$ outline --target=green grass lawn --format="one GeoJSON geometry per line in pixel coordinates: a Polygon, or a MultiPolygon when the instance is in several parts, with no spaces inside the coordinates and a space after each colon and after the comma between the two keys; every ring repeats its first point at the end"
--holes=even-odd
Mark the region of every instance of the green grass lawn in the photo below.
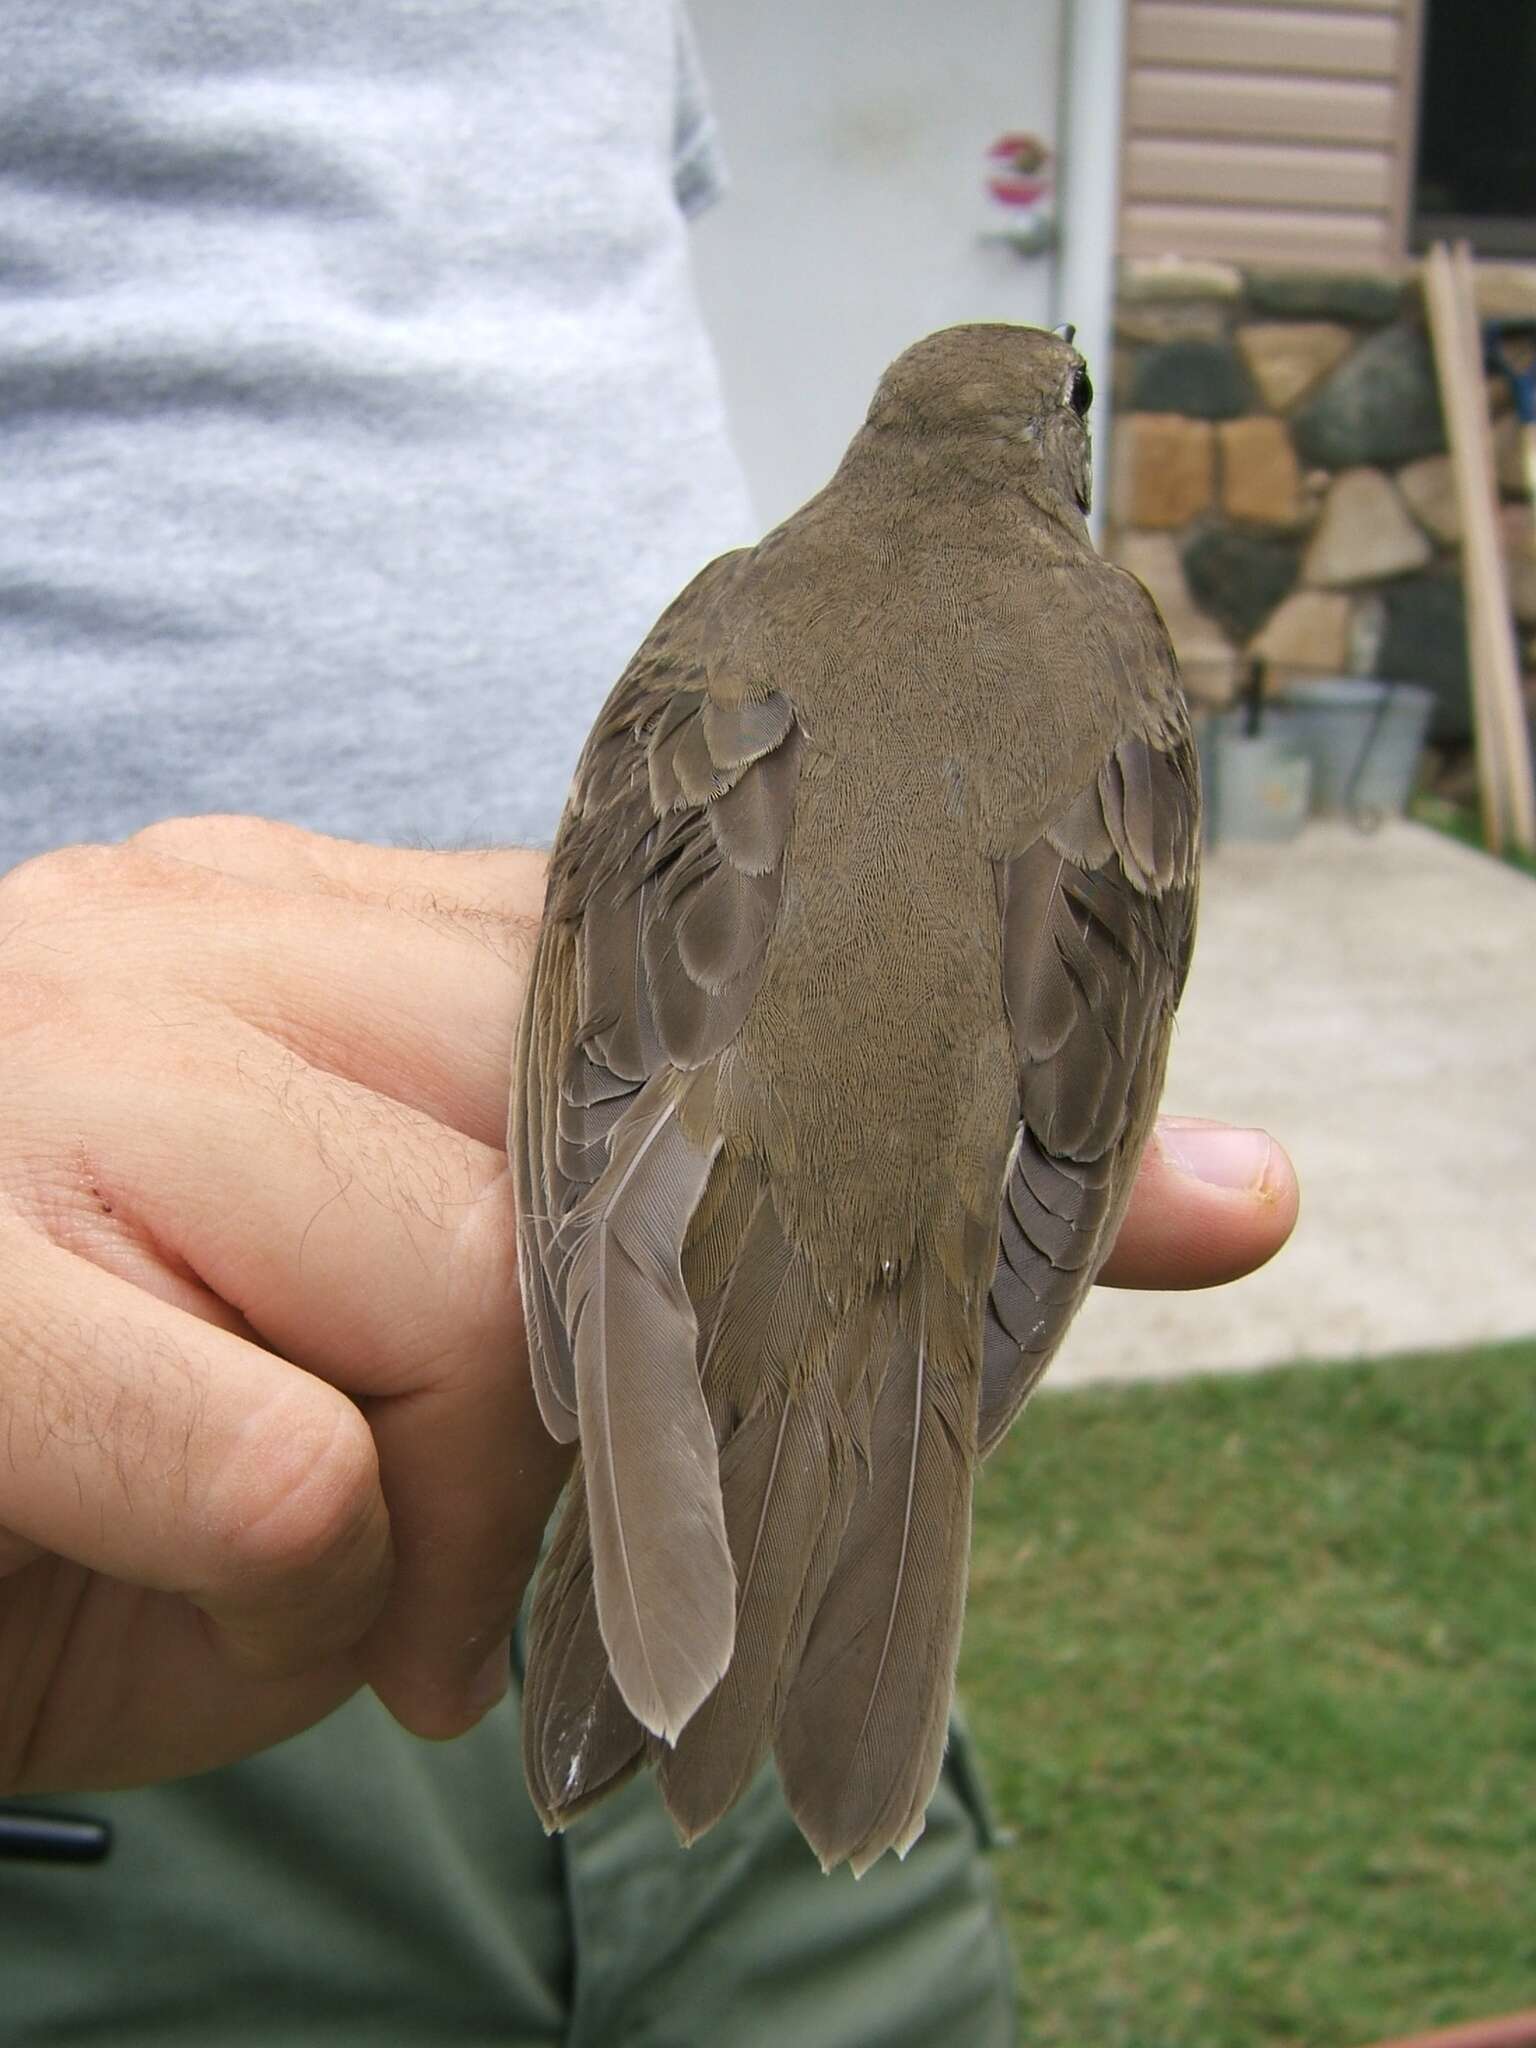
{"type": "Polygon", "coordinates": [[[1023,2048],[1347,2048],[1409,2030],[1536,2004],[1536,1341],[1477,1352],[1042,1396],[987,1469],[981,1489],[961,1686],[1009,1839],[997,1865],[1019,1966],[1023,2048]]]}
{"type": "MultiPolygon", "coordinates": [[[[1415,821],[1439,830],[1480,851],[1487,852],[1478,810],[1474,806],[1456,804],[1426,794],[1413,797],[1408,805],[1408,815],[1415,821]]],[[[1536,877],[1536,859],[1512,847],[1497,857],[1528,874],[1536,877]]]]}

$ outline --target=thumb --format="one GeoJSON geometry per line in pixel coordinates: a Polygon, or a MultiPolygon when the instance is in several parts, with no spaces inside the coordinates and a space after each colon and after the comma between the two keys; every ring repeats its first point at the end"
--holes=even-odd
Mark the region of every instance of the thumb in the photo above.
{"type": "Polygon", "coordinates": [[[1098,1277],[1104,1285],[1150,1289],[1188,1289],[1218,1285],[1242,1277],[1267,1262],[1289,1239],[1299,1211],[1299,1192],[1294,1169],[1284,1149],[1266,1132],[1201,1119],[1162,1117],[1145,1151],[1129,1208],[1112,1254],[1098,1277]]]}

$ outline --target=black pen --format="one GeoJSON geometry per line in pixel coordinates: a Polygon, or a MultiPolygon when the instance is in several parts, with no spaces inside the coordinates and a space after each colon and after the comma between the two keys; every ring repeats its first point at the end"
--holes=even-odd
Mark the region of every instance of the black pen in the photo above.
{"type": "Polygon", "coordinates": [[[108,1823],[79,1816],[0,1806],[0,1860],[14,1859],[52,1862],[99,1863],[110,1851],[112,1836],[108,1823]]]}

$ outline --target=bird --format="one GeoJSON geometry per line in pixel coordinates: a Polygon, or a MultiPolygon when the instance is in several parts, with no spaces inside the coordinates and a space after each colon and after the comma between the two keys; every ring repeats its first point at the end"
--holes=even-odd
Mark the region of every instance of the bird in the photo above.
{"type": "Polygon", "coordinates": [[[664,612],[614,687],[587,740],[550,856],[546,904],[517,1038],[509,1134],[524,1322],[541,1418],[577,1455],[534,1593],[526,1649],[522,1758],[533,1803],[553,1832],[647,1765],[683,1842],[697,1839],[729,1810],[771,1753],[791,1814],[824,1868],[867,1868],[918,1839],[942,1763],[963,1620],[974,1475],[1034,1390],[1115,1238],[1152,1125],[1194,933],[1201,831],[1198,763],[1174,652],[1152,596],[1089,539],[1091,377],[1071,331],[986,322],[933,332],[894,360],[831,481],[758,543],[711,561],[664,612]]]}

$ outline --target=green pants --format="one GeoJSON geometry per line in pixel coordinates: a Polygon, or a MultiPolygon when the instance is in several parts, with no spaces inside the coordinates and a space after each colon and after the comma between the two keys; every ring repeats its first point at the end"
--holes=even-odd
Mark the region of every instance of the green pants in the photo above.
{"type": "Polygon", "coordinates": [[[962,1737],[950,1759],[924,1835],[902,1865],[887,1856],[857,1885],[844,1869],[825,1879],[790,1821],[770,1772],[725,1822],[691,1850],[681,1850],[645,1777],[556,1839],[546,1840],[523,1793],[514,1698],[462,1741],[438,1747],[413,1741],[365,1696],[315,1730],[249,1763],[169,1787],[57,1803],[110,1819],[117,1837],[112,1855],[97,1867],[0,1862],[0,2048],[69,2041],[121,2048],[197,2042],[199,2048],[459,2044],[504,2048],[1002,2048],[1014,2040],[1009,1968],[983,1845],[986,1822],[962,1737]]]}

